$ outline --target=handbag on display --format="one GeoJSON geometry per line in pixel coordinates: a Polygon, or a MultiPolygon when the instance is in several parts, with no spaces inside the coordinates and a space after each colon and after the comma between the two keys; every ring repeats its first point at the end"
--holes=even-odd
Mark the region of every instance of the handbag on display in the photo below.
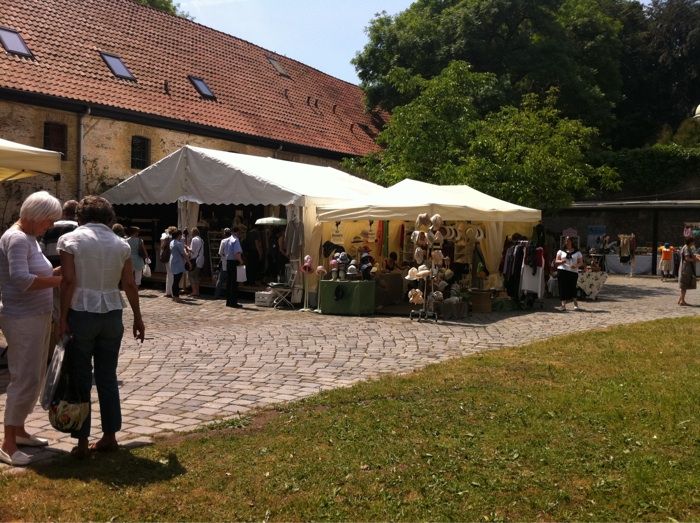
{"type": "Polygon", "coordinates": [[[246,282],[247,280],[246,266],[244,265],[239,265],[236,267],[237,275],[237,280],[235,280],[239,283],[242,282],[246,282]]]}

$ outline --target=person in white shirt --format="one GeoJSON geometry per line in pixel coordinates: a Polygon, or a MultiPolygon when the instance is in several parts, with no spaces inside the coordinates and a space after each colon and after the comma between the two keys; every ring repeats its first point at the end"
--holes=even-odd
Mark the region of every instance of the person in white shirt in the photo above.
{"type": "Polygon", "coordinates": [[[90,398],[94,362],[94,378],[99,400],[103,437],[88,447],[91,424],[90,414],[80,428],[70,434],[78,440],[78,445],[71,453],[78,458],[85,457],[89,451],[113,451],[118,449],[116,434],[121,428],[121,411],[117,377],[118,357],[124,330],[122,315],[124,304],[119,288],[120,281],[133,313],[133,336],[143,343],[145,330],[140,310],[138,291],[134,278],[130,247],[126,241],[116,236],[109,226],[114,219],[114,212],[111,205],[106,199],[96,196],[87,196],[81,200],[77,210],[79,228],[60,237],[58,244],[63,274],[61,286],[61,314],[59,335],[71,334],[69,363],[70,375],[82,401],[90,398]]]}
{"type": "Polygon", "coordinates": [[[578,303],[576,297],[577,290],[578,272],[579,268],[583,266],[583,257],[580,251],[574,246],[573,239],[567,236],[565,239],[563,248],[557,252],[555,263],[557,267],[557,276],[561,305],[558,310],[565,311],[567,302],[573,300],[574,306],[574,310],[579,310],[578,303]]]}
{"type": "Polygon", "coordinates": [[[218,253],[220,261],[219,264],[219,271],[215,289],[215,297],[218,298],[226,295],[227,274],[226,259],[226,250],[231,234],[231,229],[226,227],[223,231],[223,238],[220,243],[218,253]]]}
{"type": "Polygon", "coordinates": [[[205,259],[204,248],[204,243],[201,237],[198,228],[194,227],[192,231],[190,246],[190,258],[192,266],[192,270],[189,272],[189,276],[191,287],[191,297],[200,297],[200,274],[201,270],[204,266],[205,259]]]}

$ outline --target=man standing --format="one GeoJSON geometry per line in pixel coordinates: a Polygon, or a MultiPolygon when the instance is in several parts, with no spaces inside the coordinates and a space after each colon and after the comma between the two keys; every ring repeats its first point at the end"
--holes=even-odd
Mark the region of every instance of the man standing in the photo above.
{"type": "Polygon", "coordinates": [[[75,200],[67,200],[64,204],[62,210],[62,218],[54,223],[52,227],[47,230],[43,237],[43,250],[44,254],[51,263],[54,268],[60,265],[60,257],[56,249],[58,240],[65,233],[70,232],[77,228],[76,213],[78,202],[75,200]]]}
{"type": "Polygon", "coordinates": [[[227,296],[226,307],[240,308],[241,306],[238,302],[238,297],[237,266],[242,263],[242,249],[239,239],[232,233],[225,245],[226,264],[227,278],[227,296]]]}
{"type": "Polygon", "coordinates": [[[225,296],[227,283],[226,249],[230,238],[231,232],[231,228],[225,228],[223,231],[223,238],[220,243],[218,251],[219,259],[219,269],[215,289],[215,298],[225,296]]]}

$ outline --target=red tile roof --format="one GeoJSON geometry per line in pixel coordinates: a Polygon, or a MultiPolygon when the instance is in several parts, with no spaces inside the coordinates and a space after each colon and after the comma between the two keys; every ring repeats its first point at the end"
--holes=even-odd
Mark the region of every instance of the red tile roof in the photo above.
{"type": "Polygon", "coordinates": [[[348,155],[364,155],[378,149],[372,138],[385,115],[370,115],[365,112],[362,92],[359,87],[328,75],[299,62],[270,52],[253,44],[199,24],[140,5],[131,0],[1,0],[0,26],[18,31],[34,55],[33,59],[5,53],[0,45],[0,88],[52,97],[159,118],[179,121],[262,139],[348,155]],[[116,78],[100,56],[101,51],[119,56],[135,77],[137,82],[116,78]],[[204,79],[216,97],[213,101],[202,98],[188,79],[189,75],[204,79]],[[288,77],[280,75],[267,58],[272,56],[288,73],[288,77]]]}

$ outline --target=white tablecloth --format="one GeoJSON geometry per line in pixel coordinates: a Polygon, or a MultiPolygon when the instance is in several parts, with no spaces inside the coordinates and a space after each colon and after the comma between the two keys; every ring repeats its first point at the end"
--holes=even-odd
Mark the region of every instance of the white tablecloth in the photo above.
{"type": "Polygon", "coordinates": [[[619,260],[619,255],[615,254],[609,254],[605,256],[605,261],[607,272],[613,274],[651,274],[652,270],[652,255],[636,255],[633,259],[632,263],[625,264],[621,264],[619,260]]]}

